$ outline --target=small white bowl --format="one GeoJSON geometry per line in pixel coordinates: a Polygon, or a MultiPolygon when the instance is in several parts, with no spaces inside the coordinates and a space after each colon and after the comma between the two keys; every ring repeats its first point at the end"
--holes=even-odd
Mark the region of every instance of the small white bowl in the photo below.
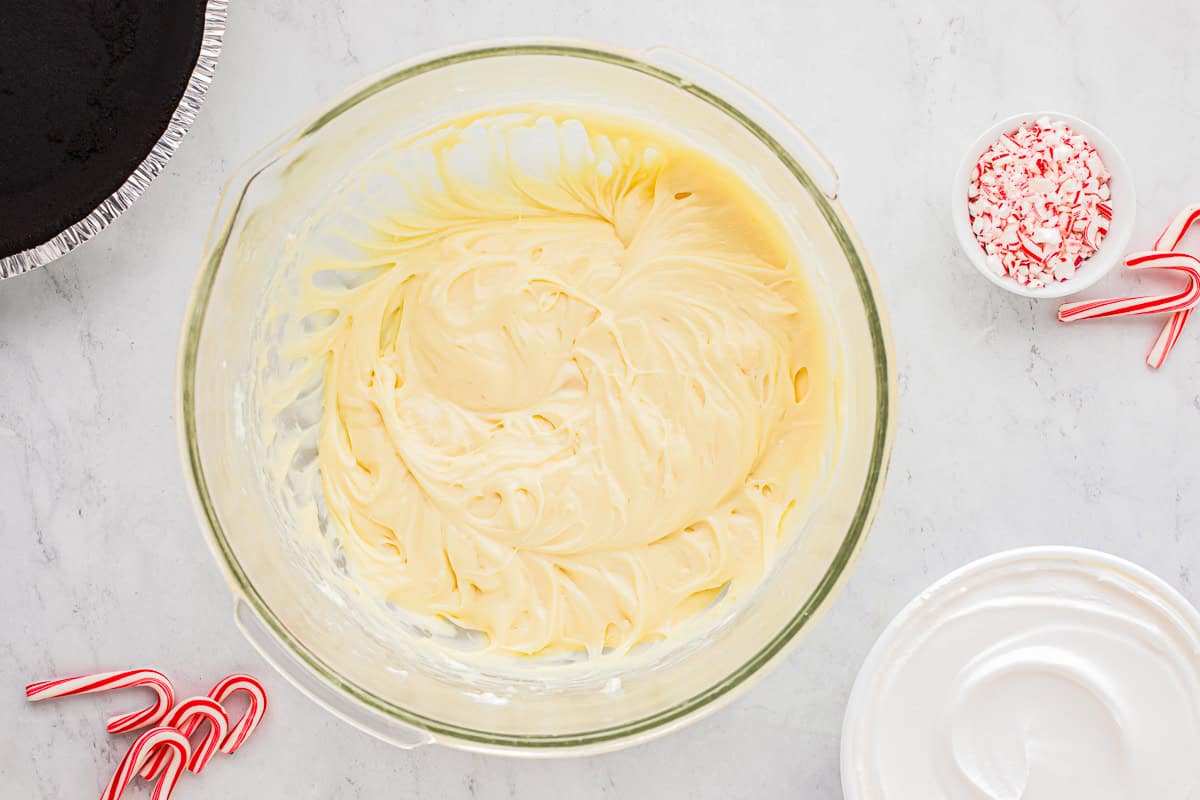
{"type": "Polygon", "coordinates": [[[1060,112],[1046,111],[1021,114],[1000,121],[981,134],[967,151],[954,179],[951,202],[953,224],[962,249],[979,273],[997,286],[1020,296],[1035,298],[1061,298],[1089,288],[1107,274],[1126,254],[1134,226],[1136,199],[1132,175],[1122,154],[1101,131],[1083,120],[1060,112]],[[1052,283],[1042,288],[1025,287],[1010,277],[996,275],[987,265],[985,252],[972,231],[968,207],[968,190],[973,169],[980,157],[1002,134],[1017,129],[1021,124],[1043,117],[1063,121],[1070,127],[1085,136],[1098,153],[1111,175],[1110,186],[1113,217],[1109,231],[1095,254],[1080,265],[1075,275],[1065,281],[1052,283]]]}

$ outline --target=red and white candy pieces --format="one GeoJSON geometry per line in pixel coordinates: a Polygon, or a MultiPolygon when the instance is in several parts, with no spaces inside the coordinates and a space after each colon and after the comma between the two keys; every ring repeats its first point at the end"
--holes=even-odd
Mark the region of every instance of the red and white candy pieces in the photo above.
{"type": "Polygon", "coordinates": [[[160,723],[164,723],[144,733],[134,741],[102,796],[102,800],[117,800],[137,774],[151,781],[157,777],[152,800],[167,800],[185,769],[199,774],[218,750],[229,755],[236,752],[262,721],[267,709],[267,697],[264,687],[256,678],[243,674],[230,675],[214,686],[207,696],[192,697],[175,704],[175,690],[170,680],[158,670],[137,669],[33,683],[26,686],[26,696],[31,701],[143,686],[155,691],[156,701],[145,709],[112,718],[106,727],[110,733],[121,733],[160,723]],[[236,694],[244,694],[248,700],[246,712],[231,725],[225,705],[236,694]],[[208,725],[204,735],[193,748],[190,738],[204,722],[208,725]]]}
{"type": "Polygon", "coordinates": [[[988,267],[999,277],[1007,277],[1026,287],[1039,288],[1072,278],[1078,267],[1095,253],[1109,229],[1113,214],[1109,185],[1110,173],[1086,136],[1073,130],[1064,122],[1041,117],[1004,134],[981,154],[971,175],[968,190],[968,209],[972,231],[985,253],[988,267]]]}

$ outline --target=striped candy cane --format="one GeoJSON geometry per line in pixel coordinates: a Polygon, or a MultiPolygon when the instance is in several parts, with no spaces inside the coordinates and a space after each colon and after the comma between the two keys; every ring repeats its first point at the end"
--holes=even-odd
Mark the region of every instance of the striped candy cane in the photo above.
{"type": "Polygon", "coordinates": [[[1065,322],[1124,315],[1139,315],[1177,312],[1191,309],[1200,299],[1200,261],[1188,254],[1152,251],[1132,254],[1126,258],[1125,265],[1131,269],[1167,269],[1182,272],[1188,277],[1188,285],[1180,292],[1171,295],[1116,298],[1062,304],[1059,309],[1059,320],[1065,322]]]}
{"type": "Polygon", "coordinates": [[[216,701],[223,704],[234,695],[240,692],[245,694],[250,702],[244,715],[230,729],[227,737],[221,744],[220,749],[223,753],[232,754],[236,752],[257,727],[265,715],[267,708],[267,698],[264,687],[256,678],[241,673],[226,677],[210,690],[209,696],[216,701]]]}
{"type": "MultiPolygon", "coordinates": [[[[198,774],[204,769],[228,734],[229,724],[228,716],[220,703],[207,696],[199,696],[180,701],[164,719],[164,726],[175,728],[189,737],[201,723],[208,722],[209,728],[203,739],[193,749],[186,768],[198,774]]],[[[159,751],[149,759],[139,774],[149,780],[157,776],[170,758],[170,753],[159,751]]]]}
{"type": "MultiPolygon", "coordinates": [[[[1147,357],[1147,364],[1154,369],[1160,368],[1178,340],[1192,312],[1192,308],[1173,313],[1158,337],[1147,357]]],[[[1200,220],[1200,204],[1184,208],[1167,227],[1160,236],[1153,247],[1157,251],[1175,251],[1191,226],[1200,220]]]]}
{"type": "Polygon", "coordinates": [[[102,795],[100,800],[118,800],[138,772],[152,756],[157,756],[160,752],[166,754],[166,763],[152,794],[152,800],[167,800],[177,784],[191,753],[189,740],[175,728],[157,727],[144,732],[134,741],[102,795]]]}
{"type": "Polygon", "coordinates": [[[34,701],[142,686],[152,689],[156,695],[155,703],[142,710],[112,717],[107,724],[107,732],[115,734],[127,732],[158,723],[168,713],[174,702],[174,688],[169,679],[159,671],[148,669],[139,669],[60,679],[29,684],[25,690],[28,701],[34,701]]]}
{"type": "MultiPolygon", "coordinates": [[[[1161,268],[1177,270],[1187,274],[1189,281],[1189,288],[1200,290],[1200,260],[1188,254],[1172,252],[1155,252],[1128,256],[1125,264],[1131,268],[1161,268]]],[[[1155,369],[1160,368],[1180,337],[1184,327],[1193,310],[1193,305],[1173,312],[1147,356],[1147,364],[1155,369]]],[[[1183,235],[1182,231],[1177,236],[1176,245],[1183,235]]]]}
{"type": "Polygon", "coordinates": [[[1183,209],[1167,227],[1155,243],[1154,250],[1159,251],[1172,251],[1176,249],[1191,226],[1200,221],[1200,203],[1183,209]]]}

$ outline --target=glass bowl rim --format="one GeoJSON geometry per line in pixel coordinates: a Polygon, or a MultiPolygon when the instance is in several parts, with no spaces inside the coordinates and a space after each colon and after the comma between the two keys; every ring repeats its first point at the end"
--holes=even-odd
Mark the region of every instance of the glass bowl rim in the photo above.
{"type": "Polygon", "coordinates": [[[329,686],[378,714],[469,749],[498,751],[563,749],[568,751],[607,749],[660,735],[717,709],[766,673],[766,665],[787,653],[802,628],[831,600],[858,554],[877,507],[887,469],[894,430],[895,381],[890,329],[877,289],[875,275],[839,202],[823,193],[797,159],[775,137],[730,102],[686,78],[652,64],[632,52],[589,43],[554,40],[476,43],[388,67],[350,88],[251,156],[224,187],[183,324],[178,363],[177,420],[181,461],[195,509],[215,557],[232,589],[251,606],[258,618],[299,663],[329,686]],[[695,96],[735,120],[772,151],[813,199],[851,267],[866,316],[875,362],[875,424],[866,479],[846,534],[818,584],[796,613],[766,644],[716,683],[684,700],[645,717],[602,728],[558,734],[511,734],[470,728],[446,722],[406,709],[348,680],[290,633],[253,585],[230,545],[212,500],[199,453],[195,413],[195,365],[208,302],[233,226],[246,192],[256,177],[282,154],[344,112],[396,84],[431,71],[478,59],[531,55],[582,58],[632,70],[695,96]]]}

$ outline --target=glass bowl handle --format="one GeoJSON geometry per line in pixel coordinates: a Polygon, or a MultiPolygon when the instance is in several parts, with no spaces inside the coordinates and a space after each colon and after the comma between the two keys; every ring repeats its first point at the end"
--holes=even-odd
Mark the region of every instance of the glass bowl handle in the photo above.
{"type": "Polygon", "coordinates": [[[313,674],[282,646],[244,598],[238,597],[235,602],[235,622],[247,640],[271,666],[310,699],[330,713],[366,733],[402,749],[411,749],[434,743],[435,739],[430,733],[390,719],[343,695],[313,674]]]}
{"type": "Polygon", "coordinates": [[[839,177],[831,162],[825,157],[807,135],[779,110],[750,89],[729,76],[698,60],[670,47],[658,46],[645,51],[640,55],[649,63],[680,78],[686,83],[707,91],[724,99],[749,116],[787,149],[814,181],[821,192],[832,200],[838,199],[839,177]]]}

